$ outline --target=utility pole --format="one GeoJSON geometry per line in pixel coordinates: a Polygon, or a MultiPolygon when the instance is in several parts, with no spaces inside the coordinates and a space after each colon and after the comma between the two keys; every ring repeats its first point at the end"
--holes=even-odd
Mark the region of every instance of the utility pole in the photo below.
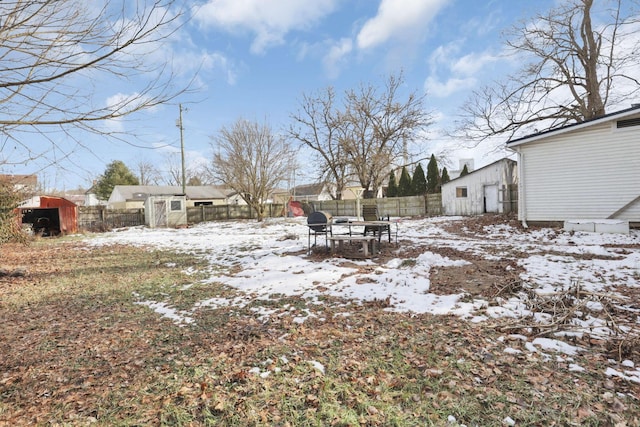
{"type": "Polygon", "coordinates": [[[177,125],[180,131],[181,155],[181,165],[182,171],[181,169],[182,177],[182,194],[186,196],[186,181],[185,174],[186,176],[185,167],[185,158],[184,141],[184,137],[183,133],[184,129],[183,125],[182,114],[183,111],[182,104],[179,104],[179,119],[177,125]]]}

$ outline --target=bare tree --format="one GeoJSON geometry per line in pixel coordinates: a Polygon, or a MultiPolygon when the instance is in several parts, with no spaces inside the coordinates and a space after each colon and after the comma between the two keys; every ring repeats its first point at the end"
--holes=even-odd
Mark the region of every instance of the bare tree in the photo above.
{"type": "Polygon", "coordinates": [[[567,0],[557,7],[529,22],[522,23],[512,29],[506,42],[509,49],[525,64],[518,73],[475,92],[462,108],[462,119],[458,122],[455,133],[470,140],[481,141],[499,134],[509,139],[530,131],[555,128],[605,115],[608,106],[622,103],[635,98],[640,90],[640,77],[637,67],[640,57],[640,40],[637,36],[639,20],[636,0],[615,0],[597,3],[608,5],[608,9],[595,11],[594,0],[567,0]],[[593,23],[595,15],[599,19],[608,18],[601,24],[593,23]]]}
{"type": "Polygon", "coordinates": [[[161,174],[159,170],[156,165],[151,162],[146,160],[143,160],[137,163],[138,178],[141,185],[158,185],[161,181],[161,174]]]}
{"type": "Polygon", "coordinates": [[[296,152],[290,143],[282,137],[275,135],[267,124],[261,124],[239,118],[231,127],[223,127],[217,136],[212,138],[213,157],[211,167],[211,175],[218,181],[237,192],[256,214],[258,221],[262,221],[265,215],[266,205],[268,199],[283,181],[287,179],[296,165],[296,152]]]}
{"type": "Polygon", "coordinates": [[[318,169],[318,174],[321,181],[327,183],[332,183],[333,191],[331,195],[335,199],[340,200],[347,184],[348,178],[348,167],[342,146],[339,142],[340,129],[344,126],[343,117],[335,105],[335,90],[329,87],[315,96],[303,95],[299,111],[291,116],[294,123],[289,129],[289,136],[301,142],[313,150],[315,155],[313,161],[301,166],[306,168],[310,165],[318,169]]]}
{"type": "Polygon", "coordinates": [[[407,143],[418,138],[418,134],[431,124],[431,114],[424,109],[424,96],[411,92],[405,100],[400,100],[400,90],[404,82],[402,76],[392,76],[387,79],[384,89],[381,94],[373,85],[361,86],[358,91],[350,90],[346,92],[346,110],[343,115],[343,125],[340,129],[339,140],[348,165],[364,189],[364,198],[375,197],[377,191],[388,177],[394,163],[401,162],[407,154],[407,143]]]}
{"type": "MultiPolygon", "coordinates": [[[[173,152],[166,155],[164,167],[165,173],[164,181],[167,185],[178,186],[182,186],[182,159],[180,153],[176,152],[173,152]]],[[[185,175],[185,181],[186,185],[206,185],[210,182],[209,175],[206,165],[189,164],[187,160],[184,171],[185,175]]]]}
{"type": "MultiPolygon", "coordinates": [[[[164,181],[165,181],[167,185],[176,186],[182,186],[182,168],[181,157],[180,153],[173,152],[169,153],[165,156],[165,177],[164,181]]],[[[186,166],[185,168],[185,174],[188,175],[186,166]]],[[[185,175],[185,180],[187,180],[186,176],[185,175]]]]}
{"type": "Polygon", "coordinates": [[[79,130],[118,138],[118,134],[104,125],[105,121],[120,120],[134,113],[168,102],[189,87],[188,83],[181,89],[174,87],[176,77],[171,70],[169,58],[164,57],[162,61],[152,61],[153,54],[180,27],[182,11],[176,9],[177,0],[160,0],[120,1],[100,0],[88,2],[77,0],[2,0],[0,6],[0,147],[5,155],[0,160],[0,164],[21,163],[40,157],[52,156],[52,149],[69,154],[80,147],[89,149],[75,131],[79,130]],[[113,93],[107,103],[96,98],[97,91],[110,77],[137,85],[133,94],[125,95],[113,93]],[[50,146],[32,144],[33,137],[19,137],[20,132],[41,134],[50,146]],[[74,148],[60,149],[56,132],[63,132],[65,139],[75,139],[74,148]],[[6,156],[10,151],[14,157],[6,156]]]}
{"type": "Polygon", "coordinates": [[[301,105],[301,111],[291,116],[296,124],[290,128],[289,135],[302,142],[316,152],[322,179],[333,182],[336,188],[335,197],[339,199],[350,180],[357,180],[365,190],[365,197],[375,197],[376,191],[388,177],[393,165],[407,155],[407,145],[418,138],[418,134],[430,124],[431,119],[430,114],[424,108],[424,97],[412,92],[403,101],[400,91],[404,83],[402,75],[396,76],[392,75],[386,80],[384,88],[381,92],[372,85],[363,85],[357,90],[347,90],[344,95],[343,108],[336,107],[336,98],[333,89],[329,88],[314,97],[304,95],[301,105]]]}

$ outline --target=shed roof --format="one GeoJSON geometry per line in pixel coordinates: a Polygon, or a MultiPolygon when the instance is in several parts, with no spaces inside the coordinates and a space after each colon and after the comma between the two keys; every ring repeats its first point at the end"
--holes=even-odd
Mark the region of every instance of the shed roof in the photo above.
{"type": "Polygon", "coordinates": [[[568,125],[558,128],[548,130],[536,133],[508,141],[506,146],[509,148],[532,142],[552,136],[559,135],[570,131],[592,126],[607,122],[621,119],[635,115],[640,113],[640,104],[634,104],[632,107],[589,120],[568,125]]]}
{"type": "Polygon", "coordinates": [[[77,205],[73,202],[63,197],[53,196],[40,196],[40,207],[43,208],[67,207],[76,207],[77,205]]]}
{"type": "Polygon", "coordinates": [[[502,162],[509,163],[513,163],[513,164],[517,163],[515,160],[511,159],[505,157],[505,158],[500,159],[480,168],[472,171],[467,174],[468,175],[463,176],[459,176],[447,182],[442,184],[443,186],[451,182],[470,176],[472,176],[497,164],[502,162]]]}

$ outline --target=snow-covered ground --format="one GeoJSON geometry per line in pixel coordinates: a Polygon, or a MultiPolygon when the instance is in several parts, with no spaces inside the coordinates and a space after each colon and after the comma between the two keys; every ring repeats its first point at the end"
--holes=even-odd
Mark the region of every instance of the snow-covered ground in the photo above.
{"type": "MultiPolygon", "coordinates": [[[[322,296],[334,296],[356,301],[387,300],[390,310],[440,314],[454,314],[475,322],[484,322],[500,317],[521,318],[527,316],[544,321],[545,313],[533,313],[524,293],[489,302],[479,298],[471,299],[463,293],[446,295],[430,293],[430,273],[433,268],[464,265],[469,262],[463,259],[454,259],[426,250],[416,254],[408,263],[401,250],[396,258],[352,261],[347,263],[343,257],[307,257],[308,230],[305,218],[280,218],[258,223],[251,221],[237,221],[205,223],[184,229],[131,228],[89,237],[86,242],[92,245],[132,244],[193,254],[208,260],[207,282],[224,284],[239,290],[238,296],[230,299],[221,295],[198,302],[191,311],[178,311],[172,308],[170,301],[139,301],[179,324],[191,323],[193,311],[209,307],[245,306],[254,299],[271,299],[283,296],[298,296],[316,304],[322,296]]],[[[635,314],[634,331],[640,330],[640,302],[615,292],[615,287],[640,288],[640,233],[635,229],[629,234],[570,233],[552,229],[522,230],[503,223],[484,226],[481,232],[466,232],[464,219],[457,217],[423,219],[397,219],[397,232],[403,248],[425,246],[448,248],[485,259],[498,259],[518,253],[517,262],[525,271],[519,276],[532,292],[542,297],[565,292],[572,287],[579,287],[580,292],[596,295],[610,294],[620,310],[635,314]],[[454,234],[444,225],[460,225],[454,234]]],[[[571,333],[607,334],[611,332],[605,321],[586,313],[580,313],[580,318],[574,319],[571,333]]],[[[527,344],[530,352],[559,351],[569,357],[579,350],[558,340],[539,339],[527,344]]],[[[627,360],[618,370],[611,368],[611,373],[640,383],[640,369],[627,360]]],[[[302,322],[314,313],[308,309],[294,320],[302,322]]],[[[599,302],[595,299],[589,308],[597,312],[599,302]]],[[[255,313],[257,317],[268,317],[270,312],[255,313]]],[[[508,347],[505,351],[517,351],[508,347]]]]}

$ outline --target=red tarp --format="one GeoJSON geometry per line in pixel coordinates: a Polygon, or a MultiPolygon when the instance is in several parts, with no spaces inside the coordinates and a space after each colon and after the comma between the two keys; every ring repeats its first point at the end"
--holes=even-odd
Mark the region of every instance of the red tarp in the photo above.
{"type": "Polygon", "coordinates": [[[288,202],[288,210],[290,215],[296,217],[300,216],[304,216],[304,210],[303,210],[301,202],[297,201],[292,201],[292,200],[288,202]]]}

